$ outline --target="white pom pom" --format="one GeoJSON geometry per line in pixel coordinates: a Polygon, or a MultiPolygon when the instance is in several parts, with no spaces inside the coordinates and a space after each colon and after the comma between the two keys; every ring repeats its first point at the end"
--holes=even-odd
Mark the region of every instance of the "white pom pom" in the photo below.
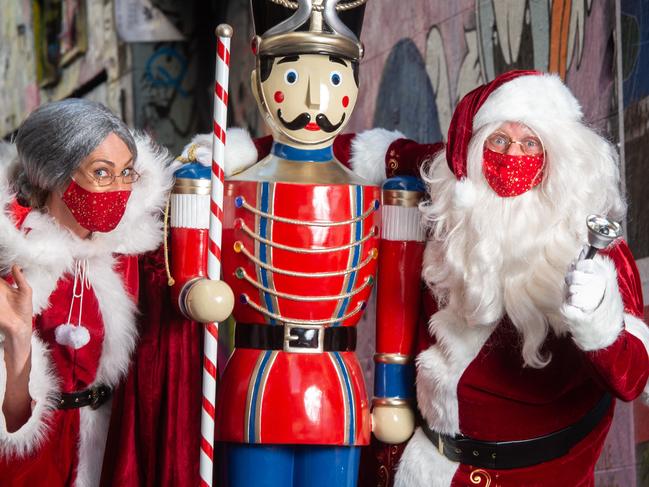
{"type": "Polygon", "coordinates": [[[466,209],[471,207],[474,205],[476,198],[476,192],[475,187],[471,181],[465,178],[455,182],[453,198],[453,204],[455,209],[466,209]]]}
{"type": "Polygon", "coordinates": [[[88,329],[80,325],[78,326],[68,323],[59,325],[55,330],[55,336],[56,342],[62,345],[71,347],[77,350],[83,347],[90,341],[90,337],[88,329]]]}

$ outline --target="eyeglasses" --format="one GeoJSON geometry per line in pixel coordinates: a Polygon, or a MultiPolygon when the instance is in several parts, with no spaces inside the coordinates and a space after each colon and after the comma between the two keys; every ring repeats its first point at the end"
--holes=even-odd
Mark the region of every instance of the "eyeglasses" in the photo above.
{"type": "Polygon", "coordinates": [[[126,168],[116,175],[106,168],[99,168],[92,171],[83,171],[84,175],[98,186],[103,187],[112,185],[117,178],[121,178],[123,184],[131,184],[135,182],[140,178],[140,174],[136,172],[133,168],[126,168]]]}
{"type": "Polygon", "coordinates": [[[492,151],[503,154],[507,152],[512,144],[518,144],[525,155],[538,155],[544,152],[543,146],[539,138],[532,136],[525,137],[521,140],[515,140],[500,132],[496,132],[487,137],[485,142],[485,146],[492,151]]]}

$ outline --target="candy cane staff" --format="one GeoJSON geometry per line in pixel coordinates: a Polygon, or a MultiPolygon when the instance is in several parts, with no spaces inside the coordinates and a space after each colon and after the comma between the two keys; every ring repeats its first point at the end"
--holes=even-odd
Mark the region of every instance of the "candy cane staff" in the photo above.
{"type": "Polygon", "coordinates": [[[15,159],[11,167],[3,165],[0,180],[3,210],[0,216],[0,264],[6,276],[0,283],[0,403],[0,475],[3,485],[29,485],[98,486],[111,411],[110,394],[128,369],[137,336],[138,260],[141,254],[156,248],[161,242],[161,211],[173,179],[167,153],[154,147],[148,138],[132,134],[121,120],[102,105],[85,100],[71,99],[39,106],[19,127],[15,141],[15,159]]]}
{"type": "Polygon", "coordinates": [[[595,465],[609,430],[617,398],[629,402],[646,390],[649,373],[649,329],[643,320],[643,300],[637,268],[627,244],[620,238],[592,259],[578,258],[588,239],[587,216],[595,213],[620,222],[627,211],[621,195],[617,153],[611,144],[586,125],[579,102],[557,76],[527,71],[508,72],[466,95],[456,107],[449,130],[447,150],[436,158],[424,175],[431,201],[422,207],[429,231],[423,275],[441,308],[430,317],[429,330],[434,343],[417,357],[417,403],[423,419],[401,458],[395,484],[401,487],[468,485],[520,486],[593,485],[595,465]]]}

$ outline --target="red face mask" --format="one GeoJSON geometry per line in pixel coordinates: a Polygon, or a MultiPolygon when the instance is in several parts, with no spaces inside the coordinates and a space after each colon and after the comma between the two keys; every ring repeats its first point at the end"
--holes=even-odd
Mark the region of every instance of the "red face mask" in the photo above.
{"type": "Polygon", "coordinates": [[[501,197],[511,197],[520,195],[539,185],[543,178],[544,158],[544,154],[534,155],[513,155],[503,154],[485,148],[483,152],[483,173],[487,181],[493,190],[501,197]]]}
{"type": "Polygon", "coordinates": [[[92,232],[109,232],[117,226],[123,217],[126,207],[127,202],[131,194],[130,190],[98,192],[92,192],[85,189],[72,180],[70,184],[62,196],[62,199],[78,223],[84,228],[92,232]]]}

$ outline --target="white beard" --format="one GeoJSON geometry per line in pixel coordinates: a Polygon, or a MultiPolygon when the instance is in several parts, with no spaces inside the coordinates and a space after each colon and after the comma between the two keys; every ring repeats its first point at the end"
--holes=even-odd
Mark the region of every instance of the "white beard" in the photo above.
{"type": "MultiPolygon", "coordinates": [[[[421,206],[429,234],[424,260],[423,277],[442,306],[463,319],[470,326],[490,325],[499,322],[506,314],[522,336],[522,356],[526,365],[536,367],[546,366],[551,357],[542,355],[540,351],[550,328],[559,336],[566,330],[558,310],[564,299],[564,277],[569,266],[587,241],[585,220],[588,214],[597,213],[619,218],[625,209],[616,186],[619,180],[613,152],[608,144],[588,129],[579,134],[584,144],[595,145],[593,151],[585,151],[581,144],[567,144],[554,153],[565,154],[568,146],[573,152],[563,158],[552,157],[552,148],[546,144],[547,162],[543,183],[520,196],[509,198],[498,197],[488,185],[481,171],[483,138],[496,127],[489,125],[477,132],[469,149],[469,183],[475,187],[475,200],[470,207],[461,207],[453,197],[457,181],[446,165],[444,154],[439,154],[423,175],[433,200],[421,206]]],[[[560,141],[542,136],[542,140],[560,141]]]]}

